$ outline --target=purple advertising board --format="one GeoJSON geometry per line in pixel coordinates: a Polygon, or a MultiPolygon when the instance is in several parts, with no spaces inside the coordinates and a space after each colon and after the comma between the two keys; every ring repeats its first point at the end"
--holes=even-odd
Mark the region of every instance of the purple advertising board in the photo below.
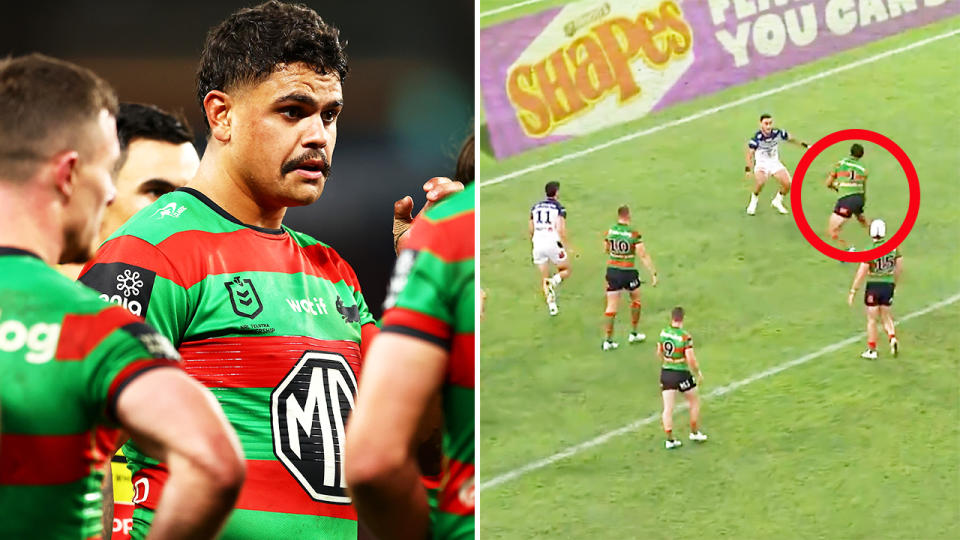
{"type": "Polygon", "coordinates": [[[480,30],[480,82],[493,155],[499,159],[533,148],[630,121],[667,107],[943,19],[960,14],[960,0],[588,0],[550,9],[480,30]]]}

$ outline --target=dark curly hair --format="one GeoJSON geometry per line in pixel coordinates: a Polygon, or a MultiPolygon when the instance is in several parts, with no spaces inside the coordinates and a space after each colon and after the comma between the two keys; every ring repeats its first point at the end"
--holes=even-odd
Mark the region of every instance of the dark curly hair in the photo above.
{"type": "MultiPolygon", "coordinates": [[[[205,96],[212,90],[226,91],[240,84],[261,82],[276,70],[278,65],[301,62],[311,67],[321,76],[335,71],[342,83],[349,70],[345,49],[346,43],[340,41],[338,28],[324,22],[316,12],[301,4],[293,4],[272,0],[257,6],[238,10],[217,26],[210,30],[205,41],[197,74],[197,97],[202,108],[205,96]]],[[[207,121],[204,113],[205,126],[207,121]]]]}
{"type": "Polygon", "coordinates": [[[182,116],[169,113],[153,105],[125,102],[120,104],[117,116],[117,129],[121,152],[120,161],[117,165],[118,170],[127,159],[127,148],[132,141],[139,138],[164,142],[178,145],[193,141],[193,134],[188,123],[182,116]]]}

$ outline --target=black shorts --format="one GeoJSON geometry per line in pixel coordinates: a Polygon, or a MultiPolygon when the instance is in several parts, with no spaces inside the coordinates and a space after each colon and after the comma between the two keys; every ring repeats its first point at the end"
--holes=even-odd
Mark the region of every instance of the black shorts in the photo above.
{"type": "Polygon", "coordinates": [[[696,387],[696,383],[691,373],[685,370],[661,369],[660,382],[661,390],[678,390],[681,392],[685,392],[696,387]]]}
{"type": "Polygon", "coordinates": [[[894,294],[895,284],[890,282],[867,282],[864,296],[864,303],[868,306],[888,306],[892,305],[894,294]]]}
{"type": "Polygon", "coordinates": [[[608,267],[606,272],[607,292],[613,292],[623,290],[633,291],[640,286],[639,272],[635,269],[630,270],[608,267]]]}
{"type": "Polygon", "coordinates": [[[854,215],[862,215],[865,203],[864,193],[858,193],[845,196],[838,199],[833,212],[841,217],[848,218],[854,215]]]}

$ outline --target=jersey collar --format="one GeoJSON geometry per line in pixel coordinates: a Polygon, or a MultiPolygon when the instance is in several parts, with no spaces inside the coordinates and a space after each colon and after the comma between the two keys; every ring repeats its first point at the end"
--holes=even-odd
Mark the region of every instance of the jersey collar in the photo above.
{"type": "Polygon", "coordinates": [[[282,228],[277,229],[255,226],[244,223],[229,213],[224,209],[218,205],[203,193],[193,188],[186,187],[182,187],[175,190],[190,194],[209,207],[215,212],[227,220],[250,229],[260,232],[279,235],[285,232],[282,228]]]}
{"type": "Polygon", "coordinates": [[[5,246],[0,246],[0,256],[24,256],[33,257],[39,260],[43,260],[40,256],[33,252],[17,248],[5,246]]]}

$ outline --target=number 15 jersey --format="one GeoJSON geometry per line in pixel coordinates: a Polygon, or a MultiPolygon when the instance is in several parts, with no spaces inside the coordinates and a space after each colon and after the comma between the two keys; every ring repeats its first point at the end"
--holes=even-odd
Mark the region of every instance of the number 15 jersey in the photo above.
{"type": "MultiPolygon", "coordinates": [[[[299,536],[328,539],[357,538],[356,514],[345,489],[342,461],[344,427],[354,406],[361,356],[361,342],[366,346],[376,329],[353,270],[333,249],[304,234],[284,228],[273,230],[244,225],[197,190],[183,188],[165,196],[133,217],[101,246],[96,256],[85,268],[79,280],[101,292],[101,298],[121,305],[143,317],[178,347],[185,370],[214,393],[240,439],[246,456],[247,477],[236,506],[222,538],[299,536]]],[[[133,474],[136,508],[134,537],[143,536],[136,521],[150,521],[167,475],[165,467],[146,456],[130,442],[123,448],[133,474]]]]}

